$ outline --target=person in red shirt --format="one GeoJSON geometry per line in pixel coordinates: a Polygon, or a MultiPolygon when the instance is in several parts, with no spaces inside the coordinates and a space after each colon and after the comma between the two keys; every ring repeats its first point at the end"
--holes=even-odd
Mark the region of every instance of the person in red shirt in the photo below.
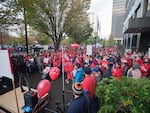
{"type": "Polygon", "coordinates": [[[61,63],[59,58],[57,57],[59,56],[54,56],[53,61],[53,67],[60,67],[60,63],[61,63]]]}
{"type": "Polygon", "coordinates": [[[94,97],[94,93],[96,84],[96,81],[94,76],[91,76],[92,71],[90,67],[84,67],[84,70],[83,68],[85,77],[82,83],[83,89],[86,93],[87,91],[89,95],[92,99],[94,97]]]}
{"type": "Polygon", "coordinates": [[[112,75],[116,78],[120,80],[123,73],[122,69],[121,68],[121,64],[118,62],[116,62],[115,67],[116,68],[112,69],[112,75]]]}
{"type": "Polygon", "coordinates": [[[132,62],[137,63],[140,65],[144,64],[143,63],[143,61],[140,56],[136,55],[134,61],[132,62]]]}
{"type": "Polygon", "coordinates": [[[84,67],[84,69],[83,69],[85,77],[82,83],[83,90],[85,95],[86,95],[87,93],[90,98],[91,106],[91,111],[90,109],[91,112],[89,113],[97,113],[98,107],[97,109],[98,104],[96,100],[96,98],[94,92],[95,92],[96,80],[94,76],[92,75],[92,71],[90,67],[84,67]]]}
{"type": "Polygon", "coordinates": [[[142,77],[147,77],[149,73],[150,69],[150,65],[148,59],[144,59],[144,62],[141,66],[142,77]]]}

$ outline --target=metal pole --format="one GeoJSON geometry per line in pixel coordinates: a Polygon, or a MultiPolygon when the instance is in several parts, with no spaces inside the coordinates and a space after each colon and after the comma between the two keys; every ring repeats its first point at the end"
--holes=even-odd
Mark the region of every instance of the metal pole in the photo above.
{"type": "Polygon", "coordinates": [[[2,31],[0,35],[1,37],[1,50],[2,48],[3,43],[2,40],[2,31]]]}
{"type": "Polygon", "coordinates": [[[63,109],[65,113],[65,93],[64,95],[65,91],[64,80],[64,48],[62,48],[62,77],[63,89],[63,109]]]}
{"type": "Polygon", "coordinates": [[[65,89],[64,86],[64,49],[62,47],[62,79],[63,87],[63,91],[65,89]]]}
{"type": "Polygon", "coordinates": [[[28,54],[29,53],[28,50],[28,33],[27,35],[28,31],[27,33],[27,28],[26,15],[26,9],[24,7],[24,19],[25,31],[25,35],[26,47],[26,53],[28,54]]]}
{"type": "Polygon", "coordinates": [[[96,56],[97,51],[96,48],[97,50],[96,45],[97,41],[96,40],[97,37],[95,35],[95,58],[96,56]]]}

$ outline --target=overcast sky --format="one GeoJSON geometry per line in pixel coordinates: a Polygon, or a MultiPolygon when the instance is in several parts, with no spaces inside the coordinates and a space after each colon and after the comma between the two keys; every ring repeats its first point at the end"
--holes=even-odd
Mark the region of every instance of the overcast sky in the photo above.
{"type": "Polygon", "coordinates": [[[101,38],[108,38],[111,32],[111,28],[112,14],[112,0],[91,0],[91,6],[90,11],[91,11],[98,15],[99,16],[99,20],[101,24],[101,38]]]}

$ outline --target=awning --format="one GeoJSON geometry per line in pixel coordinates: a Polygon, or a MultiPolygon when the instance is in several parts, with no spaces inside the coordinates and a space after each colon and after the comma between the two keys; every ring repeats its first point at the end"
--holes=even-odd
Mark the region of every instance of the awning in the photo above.
{"type": "Polygon", "coordinates": [[[125,31],[122,32],[127,33],[137,33],[146,32],[150,32],[150,17],[144,17],[142,18],[137,18],[131,19],[129,20],[127,28],[123,30],[125,31]]]}
{"type": "Polygon", "coordinates": [[[74,49],[77,48],[75,49],[80,48],[82,47],[78,44],[71,44],[70,47],[72,49],[74,49]]]}

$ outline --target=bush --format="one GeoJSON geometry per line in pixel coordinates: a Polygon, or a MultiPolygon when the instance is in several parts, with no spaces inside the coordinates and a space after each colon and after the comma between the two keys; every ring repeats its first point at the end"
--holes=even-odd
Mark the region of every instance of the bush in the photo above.
{"type": "Polygon", "coordinates": [[[116,78],[106,78],[99,82],[97,86],[96,87],[95,93],[98,98],[100,102],[100,108],[98,113],[150,113],[150,80],[144,78],[137,80],[136,80],[132,78],[122,77],[122,80],[114,79],[116,78]]]}

